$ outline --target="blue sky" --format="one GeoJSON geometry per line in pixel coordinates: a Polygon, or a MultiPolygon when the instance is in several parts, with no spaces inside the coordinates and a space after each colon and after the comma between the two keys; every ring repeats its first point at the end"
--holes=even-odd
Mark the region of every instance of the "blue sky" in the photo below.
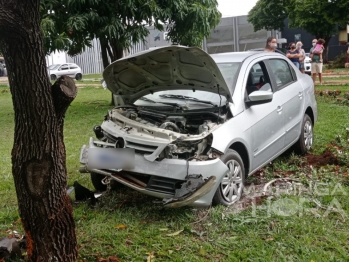
{"type": "Polygon", "coordinates": [[[234,16],[247,15],[248,12],[253,8],[257,1],[258,0],[242,0],[244,1],[238,0],[218,0],[218,8],[220,12],[221,12],[223,16],[234,16]]]}

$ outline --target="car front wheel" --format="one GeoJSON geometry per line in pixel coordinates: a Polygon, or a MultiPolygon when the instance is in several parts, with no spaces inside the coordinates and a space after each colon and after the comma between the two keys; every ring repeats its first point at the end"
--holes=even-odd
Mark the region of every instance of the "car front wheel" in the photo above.
{"type": "Polygon", "coordinates": [[[238,201],[241,197],[243,191],[243,187],[245,179],[245,169],[242,160],[240,156],[236,151],[230,149],[221,157],[221,161],[226,164],[229,170],[223,178],[221,183],[218,188],[213,198],[213,205],[221,204],[225,206],[229,206],[233,204],[238,201]]]}
{"type": "MultiPolygon", "coordinates": [[[[91,181],[94,187],[98,192],[102,192],[107,190],[108,186],[102,183],[102,181],[106,176],[97,173],[93,173],[92,171],[91,176],[91,181]]],[[[123,185],[113,180],[111,180],[110,183],[110,189],[115,190],[121,187],[123,185]]]]}
{"type": "Polygon", "coordinates": [[[81,80],[82,78],[82,74],[78,73],[77,75],[76,73],[75,79],[77,80],[81,80]]]}
{"type": "Polygon", "coordinates": [[[311,118],[306,114],[305,113],[303,120],[300,137],[297,143],[297,148],[300,154],[304,154],[308,153],[311,148],[313,144],[313,124],[311,118]]]}

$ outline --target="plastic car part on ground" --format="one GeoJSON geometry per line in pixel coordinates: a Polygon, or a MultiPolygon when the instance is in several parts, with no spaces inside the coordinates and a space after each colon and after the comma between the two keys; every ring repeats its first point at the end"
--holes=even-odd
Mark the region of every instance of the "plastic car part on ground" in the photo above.
{"type": "Polygon", "coordinates": [[[7,237],[0,238],[0,261],[7,261],[7,259],[15,259],[22,258],[24,253],[26,249],[26,240],[24,235],[17,234],[19,233],[15,231],[11,231],[9,236],[7,237]]]}

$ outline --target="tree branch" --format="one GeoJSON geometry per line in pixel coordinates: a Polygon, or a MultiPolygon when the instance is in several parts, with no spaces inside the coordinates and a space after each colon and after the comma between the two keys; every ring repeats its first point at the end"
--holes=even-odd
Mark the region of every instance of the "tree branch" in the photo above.
{"type": "Polygon", "coordinates": [[[65,113],[67,109],[76,96],[77,94],[77,88],[74,81],[71,77],[65,76],[61,76],[52,86],[52,95],[54,103],[56,113],[59,119],[60,118],[64,118],[65,113]]]}

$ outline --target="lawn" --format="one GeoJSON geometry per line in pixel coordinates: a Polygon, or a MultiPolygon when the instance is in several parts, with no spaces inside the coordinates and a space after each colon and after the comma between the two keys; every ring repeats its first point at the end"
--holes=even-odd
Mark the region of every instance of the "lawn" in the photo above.
{"type": "MultiPolygon", "coordinates": [[[[83,203],[75,203],[72,197],[79,248],[79,261],[93,261],[110,256],[116,256],[122,261],[314,261],[349,261],[349,224],[347,218],[349,211],[349,190],[348,167],[342,164],[334,165],[309,165],[306,158],[289,153],[283,155],[249,179],[248,183],[258,184],[281,176],[297,179],[308,188],[315,185],[319,189],[301,193],[300,185],[292,184],[298,190],[263,199],[259,206],[251,205],[239,213],[237,207],[226,208],[221,206],[204,209],[183,208],[179,209],[164,209],[160,201],[123,188],[109,192],[94,206],[83,203]],[[331,205],[344,212],[342,214],[326,208],[331,205]],[[329,192],[319,193],[320,184],[323,191],[329,188],[329,192]]],[[[92,190],[88,175],[78,173],[80,147],[88,141],[89,137],[94,135],[92,130],[93,126],[101,123],[105,114],[109,108],[110,92],[92,85],[79,89],[78,95],[67,112],[64,131],[67,156],[68,185],[76,181],[92,190]]],[[[14,117],[11,98],[8,86],[0,86],[0,125],[2,132],[0,139],[0,178],[2,182],[0,186],[0,236],[6,236],[9,229],[23,232],[18,220],[17,201],[11,171],[11,150],[13,141],[14,117]]],[[[313,154],[320,155],[335,138],[349,126],[349,107],[329,102],[318,97],[319,118],[315,128],[315,142],[313,154]]],[[[317,86],[317,89],[349,90],[347,86],[317,86]]],[[[99,79],[98,75],[90,79],[99,79]]]]}

